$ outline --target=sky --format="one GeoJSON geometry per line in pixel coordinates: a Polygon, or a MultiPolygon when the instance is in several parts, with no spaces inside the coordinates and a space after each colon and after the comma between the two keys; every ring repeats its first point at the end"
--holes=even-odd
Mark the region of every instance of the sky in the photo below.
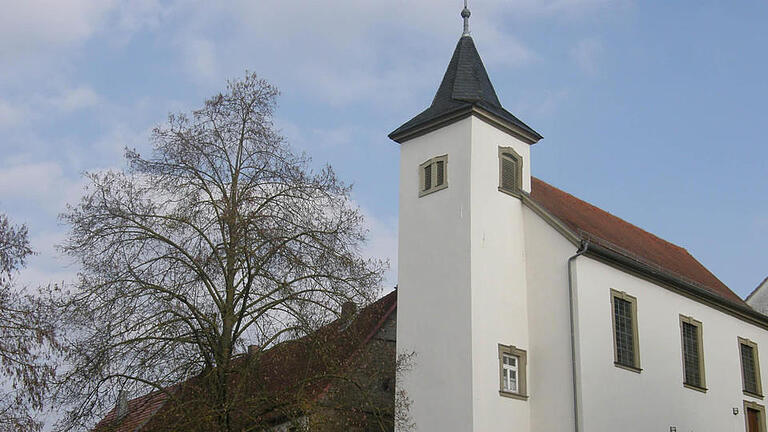
{"type": "MultiPolygon", "coordinates": [[[[128,147],[149,153],[149,132],[172,112],[189,112],[226,87],[226,81],[252,71],[281,88],[276,123],[295,150],[309,153],[315,166],[331,164],[345,181],[354,184],[353,198],[367,216],[371,238],[365,253],[390,259],[389,285],[396,281],[399,148],[386,135],[430,104],[462,29],[460,0],[220,1],[0,0],[0,183],[0,211],[29,227],[33,247],[38,253],[19,276],[22,283],[31,285],[72,280],[78,267],[54,250],[68,232],[56,216],[82,195],[82,172],[124,167],[123,148],[128,147]]],[[[536,176],[688,250],[737,293],[745,297],[768,273],[768,148],[765,137],[768,93],[768,1],[470,0],[472,35],[503,105],[546,138],[532,148],[532,170],[536,176]]]]}

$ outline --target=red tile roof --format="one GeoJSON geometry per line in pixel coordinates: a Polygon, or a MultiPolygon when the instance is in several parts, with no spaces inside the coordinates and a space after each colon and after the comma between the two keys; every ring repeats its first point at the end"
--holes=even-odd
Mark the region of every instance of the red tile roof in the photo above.
{"type": "MultiPolygon", "coordinates": [[[[308,336],[282,343],[262,353],[259,358],[257,376],[247,378],[257,384],[243,390],[250,393],[261,392],[271,395],[269,400],[280,399],[282,405],[289,406],[297,401],[297,394],[301,394],[301,401],[314,400],[323,395],[330,384],[330,379],[321,379],[325,374],[345,365],[374,337],[394,311],[397,304],[397,291],[393,291],[360,311],[351,322],[337,320],[308,336]],[[321,359],[316,355],[306,355],[320,344],[325,354],[321,359]]],[[[111,410],[93,429],[97,432],[137,432],[145,430],[164,430],[169,417],[174,417],[176,412],[173,406],[177,403],[162,392],[154,392],[129,401],[129,414],[120,422],[115,423],[115,409],[111,410]]],[[[198,402],[196,378],[176,386],[172,391],[180,402],[192,406],[198,402]],[[189,402],[190,394],[194,400],[189,402]]],[[[288,408],[283,408],[254,419],[250,414],[248,419],[256,422],[273,421],[288,408]]],[[[246,364],[247,356],[243,355],[234,359],[242,365],[246,364]]],[[[195,426],[205,429],[203,419],[195,426]]]]}
{"type": "Polygon", "coordinates": [[[638,261],[660,268],[664,271],[696,285],[724,299],[744,305],[744,301],[698,261],[685,249],[662,239],[601,209],[577,198],[535,177],[532,180],[532,191],[530,195],[533,200],[579,236],[623,254],[638,261]]]}
{"type": "Polygon", "coordinates": [[[94,430],[98,431],[113,432],[131,432],[136,431],[142,426],[164,405],[169,396],[164,392],[156,391],[143,396],[128,401],[128,413],[122,422],[111,427],[115,421],[116,413],[116,409],[111,410],[96,426],[94,430]]]}

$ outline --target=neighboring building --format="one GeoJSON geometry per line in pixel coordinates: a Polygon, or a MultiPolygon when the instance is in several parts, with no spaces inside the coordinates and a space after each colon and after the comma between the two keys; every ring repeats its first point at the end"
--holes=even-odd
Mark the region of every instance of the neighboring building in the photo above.
{"type": "MultiPolygon", "coordinates": [[[[346,365],[355,374],[392,378],[395,359],[388,334],[394,331],[396,310],[397,353],[416,355],[412,368],[397,384],[412,401],[409,413],[417,431],[469,432],[502,431],[533,432],[766,431],[760,350],[768,350],[768,317],[753,309],[685,250],[531,176],[531,146],[543,137],[502,107],[468,30],[469,11],[464,10],[465,28],[431,106],[389,135],[401,145],[398,274],[399,290],[361,312],[359,331],[350,334],[344,353],[369,353],[346,365]],[[385,351],[368,351],[374,339],[384,344],[385,351]],[[371,373],[381,368],[389,372],[371,373]]],[[[144,409],[131,400],[126,418],[146,432],[161,423],[162,402],[149,395],[144,409]]],[[[266,369],[263,380],[275,379],[272,390],[280,391],[291,368],[266,369]]],[[[288,410],[282,417],[266,419],[276,426],[295,417],[311,423],[311,413],[288,410]]],[[[378,404],[392,415],[394,393],[384,386],[378,404]]],[[[749,300],[754,306],[768,296],[759,287],[749,300]]],[[[285,359],[279,346],[264,355],[285,359]]],[[[114,411],[102,423],[116,424],[114,411]]],[[[376,430],[376,426],[360,424],[357,430],[376,430]]],[[[363,417],[368,408],[360,402],[359,411],[363,417]]],[[[313,337],[323,341],[324,329],[313,337]]]]}
{"type": "Polygon", "coordinates": [[[752,308],[764,314],[768,314],[768,277],[766,277],[745,300],[752,308]]]}
{"type": "MultiPolygon", "coordinates": [[[[260,353],[253,352],[236,357],[237,364],[234,391],[239,392],[232,417],[233,430],[268,430],[277,432],[312,431],[349,431],[354,432],[392,430],[394,421],[395,361],[395,312],[397,295],[394,291],[350,317],[343,316],[309,336],[283,343],[260,353]]],[[[169,388],[166,392],[157,391],[128,401],[125,409],[121,411],[120,404],[95,426],[94,432],[137,432],[206,431],[215,430],[213,420],[199,405],[205,401],[197,385],[197,377],[169,388]]]]}

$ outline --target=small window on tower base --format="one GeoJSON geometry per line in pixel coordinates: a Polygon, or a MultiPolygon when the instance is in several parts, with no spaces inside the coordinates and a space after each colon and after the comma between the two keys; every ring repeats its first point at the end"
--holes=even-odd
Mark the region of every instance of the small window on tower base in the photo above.
{"type": "Polygon", "coordinates": [[[447,155],[443,155],[431,159],[421,164],[419,168],[419,196],[422,196],[447,188],[447,155]]]}
{"type": "Polygon", "coordinates": [[[513,346],[498,344],[499,362],[499,370],[500,382],[499,395],[516,399],[527,400],[527,355],[526,351],[517,348],[513,346]]]}
{"type": "Polygon", "coordinates": [[[499,148],[499,190],[510,194],[517,195],[522,188],[522,159],[512,148],[507,147],[503,148],[499,148]]]}

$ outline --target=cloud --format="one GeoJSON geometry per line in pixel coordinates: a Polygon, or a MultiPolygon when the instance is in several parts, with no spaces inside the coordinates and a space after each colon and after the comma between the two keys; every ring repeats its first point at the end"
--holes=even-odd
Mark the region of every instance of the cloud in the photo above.
{"type": "Polygon", "coordinates": [[[15,106],[8,102],[0,99],[0,128],[14,126],[20,123],[25,117],[26,113],[22,108],[15,106]]]}
{"type": "Polygon", "coordinates": [[[66,237],[66,233],[62,231],[52,231],[36,232],[32,231],[30,242],[32,249],[37,253],[29,259],[27,265],[19,273],[16,280],[18,286],[31,288],[53,284],[71,283],[75,281],[79,267],[73,260],[56,250],[56,246],[62,244],[66,237]]]}
{"type": "Polygon", "coordinates": [[[570,53],[571,58],[583,72],[589,75],[593,75],[597,74],[599,67],[599,57],[603,50],[603,46],[601,40],[590,38],[579,41],[571,50],[570,53]]]}
{"type": "Polygon", "coordinates": [[[89,87],[83,86],[78,87],[65,90],[58,95],[50,98],[48,102],[54,107],[65,112],[69,112],[94,106],[101,102],[101,98],[94,90],[89,87]]]}
{"type": "Polygon", "coordinates": [[[366,221],[369,231],[368,242],[362,252],[364,256],[381,259],[388,260],[389,264],[389,269],[384,276],[383,287],[386,293],[397,284],[397,266],[398,244],[398,230],[396,218],[390,219],[383,219],[376,216],[366,209],[361,209],[366,221]]]}
{"type": "MultiPolygon", "coordinates": [[[[436,70],[444,67],[451,48],[461,32],[460,8],[448,9],[443,2],[432,0],[409,3],[366,2],[339,0],[331,7],[321,2],[275,1],[254,2],[201,3],[191,11],[183,11],[183,22],[175,32],[185,73],[191,74],[194,79],[223,80],[246,69],[255,70],[281,87],[301,94],[304,99],[321,101],[336,106],[347,106],[363,101],[384,110],[415,103],[420,90],[431,89],[437,85],[434,75],[422,73],[425,69],[436,70]],[[415,61],[403,61],[403,50],[420,53],[415,61]]],[[[487,17],[479,20],[487,44],[499,44],[506,48],[489,54],[488,63],[504,67],[520,67],[535,59],[535,53],[513,34],[503,31],[504,21],[493,18],[498,11],[511,9],[509,4],[498,2],[487,6],[487,17]]]]}
{"type": "Polygon", "coordinates": [[[49,51],[81,42],[93,35],[100,27],[106,14],[114,7],[116,1],[104,0],[70,0],[66,1],[48,0],[27,0],[3,3],[3,12],[0,16],[0,59],[18,55],[22,55],[39,50],[49,51]]]}
{"type": "Polygon", "coordinates": [[[185,65],[185,69],[194,79],[202,81],[213,81],[219,77],[219,69],[215,46],[212,42],[204,39],[193,39],[189,40],[185,39],[180,44],[185,65]]]}
{"type": "Polygon", "coordinates": [[[517,5],[519,11],[529,14],[565,16],[569,18],[578,17],[593,13],[597,9],[624,8],[632,4],[632,0],[518,0],[517,5]]]}
{"type": "Polygon", "coordinates": [[[44,162],[23,162],[0,168],[0,194],[4,205],[16,202],[22,202],[26,205],[41,209],[52,215],[56,215],[64,209],[66,203],[74,203],[78,201],[83,189],[83,180],[78,178],[74,179],[64,175],[64,171],[58,162],[44,162]]]}
{"type": "Polygon", "coordinates": [[[363,132],[361,128],[348,125],[332,128],[306,128],[283,118],[276,118],[276,127],[286,139],[290,145],[298,149],[309,153],[320,149],[324,150],[342,148],[346,146],[357,144],[356,137],[363,132]]]}
{"type": "Polygon", "coordinates": [[[117,27],[129,34],[146,29],[157,29],[173,11],[174,8],[180,6],[180,2],[172,2],[156,0],[133,0],[129,2],[120,2],[115,13],[116,19],[117,27]]]}

